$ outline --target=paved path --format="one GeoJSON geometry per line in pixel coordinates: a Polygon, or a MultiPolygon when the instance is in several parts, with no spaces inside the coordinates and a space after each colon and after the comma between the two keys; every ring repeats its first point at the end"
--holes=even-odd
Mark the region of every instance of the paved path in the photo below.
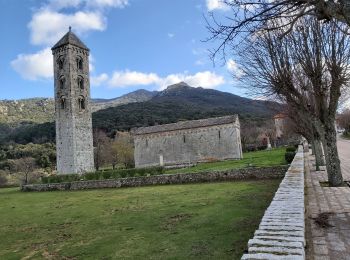
{"type": "MultiPolygon", "coordinates": [[[[350,187],[323,187],[319,183],[327,181],[327,174],[325,170],[315,171],[315,158],[310,155],[306,155],[306,210],[306,237],[307,243],[306,258],[312,260],[330,259],[334,260],[350,259],[350,187]]],[[[341,160],[342,173],[345,181],[350,181],[350,141],[344,140],[338,140],[339,155],[341,160]]]]}
{"type": "Polygon", "coordinates": [[[339,139],[338,142],[338,149],[339,155],[341,162],[342,173],[345,181],[350,181],[350,140],[339,139]]]}

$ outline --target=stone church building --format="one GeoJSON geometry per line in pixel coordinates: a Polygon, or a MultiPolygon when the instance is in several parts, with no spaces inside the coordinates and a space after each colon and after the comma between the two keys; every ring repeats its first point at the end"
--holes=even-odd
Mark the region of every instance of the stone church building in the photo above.
{"type": "Polygon", "coordinates": [[[92,124],[90,100],[89,61],[89,50],[81,40],[69,29],[69,32],[62,37],[52,48],[54,69],[54,84],[56,131],[57,169],[58,174],[82,173],[92,171],[94,171],[92,124]]]}
{"type": "Polygon", "coordinates": [[[214,160],[242,159],[242,151],[240,135],[240,127],[239,120],[237,115],[189,121],[183,121],[176,123],[138,128],[132,131],[134,138],[135,152],[134,150],[135,166],[138,167],[183,165],[214,160]]]}

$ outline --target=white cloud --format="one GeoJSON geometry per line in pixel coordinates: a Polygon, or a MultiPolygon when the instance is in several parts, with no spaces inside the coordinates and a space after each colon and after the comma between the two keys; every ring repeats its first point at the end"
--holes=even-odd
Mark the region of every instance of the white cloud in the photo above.
{"type": "Polygon", "coordinates": [[[232,75],[233,76],[239,79],[239,78],[243,76],[244,72],[242,71],[234,60],[230,59],[229,59],[226,64],[226,67],[227,69],[232,75]]]}
{"type": "MultiPolygon", "coordinates": [[[[225,82],[224,78],[220,75],[218,75],[213,72],[207,71],[203,71],[205,72],[199,72],[193,75],[184,75],[180,74],[176,75],[182,80],[179,81],[184,81],[190,85],[190,86],[197,87],[202,86],[200,87],[207,88],[214,88],[225,83],[225,82]]],[[[178,82],[174,82],[172,83],[176,83],[178,82]]],[[[167,86],[162,86],[165,87],[167,86]]]]}
{"type": "Polygon", "coordinates": [[[170,74],[165,77],[161,77],[154,73],[145,73],[134,71],[115,71],[107,84],[111,87],[123,87],[145,85],[154,85],[158,86],[160,90],[164,89],[168,86],[183,81],[194,87],[214,88],[225,83],[224,78],[220,75],[215,74],[214,72],[206,71],[196,73],[192,75],[186,73],[170,74]]]}
{"type": "Polygon", "coordinates": [[[153,73],[145,73],[133,71],[117,71],[115,72],[114,72],[110,80],[109,81],[109,85],[112,87],[123,87],[137,85],[148,85],[155,84],[160,80],[157,74],[153,73]]]}
{"type": "Polygon", "coordinates": [[[83,2],[80,0],[50,0],[50,1],[47,6],[48,8],[58,10],[65,8],[76,8],[83,2]]]}
{"type": "Polygon", "coordinates": [[[11,61],[11,65],[13,69],[17,72],[25,79],[34,80],[51,78],[53,74],[53,61],[52,54],[50,48],[46,48],[34,54],[19,54],[15,60],[11,61]]]}
{"type": "Polygon", "coordinates": [[[68,30],[68,27],[71,26],[76,33],[81,34],[93,30],[102,31],[106,29],[106,24],[105,17],[101,13],[95,12],[89,12],[79,11],[75,13],[71,14],[65,14],[45,9],[38,12],[33,15],[32,19],[28,25],[31,31],[31,43],[37,45],[41,45],[50,46],[57,42],[68,30]]]}
{"type": "Polygon", "coordinates": [[[105,8],[106,7],[123,8],[129,4],[128,2],[130,1],[126,0],[86,0],[88,6],[95,7],[105,8]]]}
{"type": "Polygon", "coordinates": [[[219,10],[229,10],[229,6],[228,6],[221,0],[206,0],[206,4],[208,11],[219,10]]]}
{"type": "Polygon", "coordinates": [[[105,73],[104,73],[100,74],[101,75],[95,77],[91,77],[90,81],[91,83],[91,85],[96,86],[100,86],[102,84],[107,82],[109,78],[107,74],[105,73]]]}
{"type": "MultiPolygon", "coordinates": [[[[69,26],[72,26],[73,31],[79,35],[92,31],[102,31],[106,29],[107,25],[107,19],[105,15],[105,9],[110,8],[123,8],[128,5],[129,0],[50,0],[33,13],[32,20],[27,24],[30,31],[30,40],[33,45],[40,45],[45,48],[33,54],[20,54],[11,62],[11,66],[25,79],[35,80],[44,78],[44,79],[52,77],[53,66],[52,63],[52,55],[49,47],[52,47],[68,30],[69,26]],[[69,13],[65,11],[69,8],[69,13]]],[[[94,70],[93,62],[91,56],[90,65],[90,71],[94,70]]]]}
{"type": "Polygon", "coordinates": [[[173,33],[169,33],[167,34],[169,38],[172,38],[176,35],[173,33]]]}
{"type": "Polygon", "coordinates": [[[106,7],[112,8],[110,7],[117,8],[123,8],[129,4],[127,0],[51,0],[47,6],[48,8],[56,10],[60,10],[66,8],[77,8],[79,7],[87,9],[98,8],[108,8],[106,7]]]}

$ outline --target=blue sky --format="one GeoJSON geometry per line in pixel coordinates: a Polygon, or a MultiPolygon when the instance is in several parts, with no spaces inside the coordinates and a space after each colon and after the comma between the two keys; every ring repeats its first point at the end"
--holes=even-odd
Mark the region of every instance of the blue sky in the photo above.
{"type": "Polygon", "coordinates": [[[0,99],[16,99],[34,97],[53,97],[52,61],[51,47],[67,32],[70,25],[72,29],[90,49],[91,91],[92,98],[113,98],[137,89],[160,90],[171,84],[184,81],[195,87],[199,86],[216,89],[242,95],[244,91],[237,87],[237,82],[231,77],[231,72],[239,76],[240,72],[233,60],[228,59],[226,64],[217,63],[215,67],[209,58],[207,50],[213,47],[213,43],[202,42],[208,35],[204,18],[210,10],[224,16],[228,10],[217,0],[52,0],[39,1],[35,0],[0,0],[0,30],[2,34],[0,60],[0,99]]]}

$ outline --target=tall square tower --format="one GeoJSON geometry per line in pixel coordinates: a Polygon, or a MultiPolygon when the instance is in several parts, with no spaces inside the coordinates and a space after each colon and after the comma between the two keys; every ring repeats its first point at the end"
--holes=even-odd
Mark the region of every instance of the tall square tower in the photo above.
{"type": "Polygon", "coordinates": [[[64,35],[52,48],[54,68],[55,114],[56,122],[56,139],[57,161],[57,170],[58,174],[82,173],[94,170],[93,143],[90,93],[89,70],[89,50],[81,40],[69,28],[69,32],[64,35]]]}

